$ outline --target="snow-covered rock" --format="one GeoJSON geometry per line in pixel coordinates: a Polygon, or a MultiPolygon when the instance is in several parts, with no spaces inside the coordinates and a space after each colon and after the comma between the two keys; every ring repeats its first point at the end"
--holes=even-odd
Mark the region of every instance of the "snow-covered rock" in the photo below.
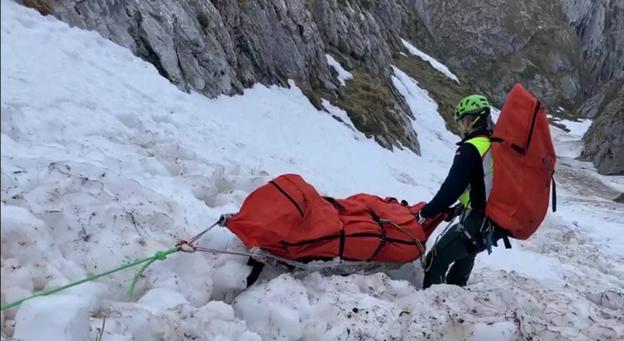
{"type": "Polygon", "coordinates": [[[411,54],[417,56],[423,60],[427,62],[434,68],[442,73],[450,79],[455,80],[453,81],[459,82],[457,76],[450,71],[448,67],[438,61],[434,58],[424,52],[420,50],[404,39],[401,39],[402,44],[407,50],[411,54]]]}
{"type": "Polygon", "coordinates": [[[352,75],[349,71],[345,70],[343,66],[330,55],[326,53],[326,58],[327,62],[337,73],[337,77],[341,85],[343,86],[345,85],[347,80],[348,80],[354,77],[352,75]]]}

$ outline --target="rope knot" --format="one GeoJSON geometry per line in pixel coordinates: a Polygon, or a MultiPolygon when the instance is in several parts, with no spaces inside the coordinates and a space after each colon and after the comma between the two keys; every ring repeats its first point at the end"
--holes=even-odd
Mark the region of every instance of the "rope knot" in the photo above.
{"type": "Polygon", "coordinates": [[[167,258],[167,254],[166,252],[161,250],[162,251],[157,251],[154,256],[154,259],[162,261],[166,259],[167,258]]]}

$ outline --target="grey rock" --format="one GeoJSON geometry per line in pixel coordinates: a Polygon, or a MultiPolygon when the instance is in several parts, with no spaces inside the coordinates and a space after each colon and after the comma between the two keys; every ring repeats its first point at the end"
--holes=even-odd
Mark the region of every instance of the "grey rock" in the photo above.
{"type": "Polygon", "coordinates": [[[612,175],[624,175],[624,81],[616,85],[619,89],[594,121],[583,139],[585,144],[581,157],[586,160],[592,161],[601,174],[612,175]]]}
{"type": "Polygon", "coordinates": [[[620,0],[561,0],[563,9],[580,42],[584,62],[587,69],[591,74],[592,81],[598,86],[605,81],[624,78],[624,37],[624,2],[620,0]]]}
{"type": "Polygon", "coordinates": [[[390,83],[391,71],[390,65],[394,64],[394,54],[404,49],[400,41],[401,37],[416,37],[425,32],[422,28],[418,30],[412,22],[416,15],[415,11],[402,3],[393,1],[356,1],[310,0],[308,8],[321,33],[327,51],[346,67],[354,71],[356,79],[348,83],[346,89],[340,89],[334,103],[346,109],[357,128],[366,134],[374,136],[379,143],[387,147],[394,145],[404,146],[419,153],[419,144],[410,121],[413,115],[403,98],[390,83]],[[366,92],[371,91],[363,87],[374,89],[374,96],[366,96],[366,92]],[[408,25],[413,26],[408,31],[402,28],[408,25]],[[378,106],[379,102],[386,103],[383,107],[378,106]],[[366,103],[373,100],[377,103],[366,103]],[[360,102],[357,106],[353,101],[360,102]]]}
{"type": "Polygon", "coordinates": [[[473,1],[469,0],[450,0],[446,1],[426,0],[415,0],[416,6],[425,24],[438,45],[448,47],[441,50],[448,65],[476,81],[479,86],[488,91],[496,103],[501,104],[506,94],[514,83],[521,82],[549,106],[564,106],[571,107],[578,99],[581,86],[582,68],[579,61],[575,35],[563,14],[557,2],[546,2],[539,0],[518,1],[502,0],[473,1]]]}
{"type": "Polygon", "coordinates": [[[445,44],[454,48],[441,50],[448,65],[474,80],[477,86],[490,94],[495,103],[501,104],[506,94],[515,82],[521,82],[551,108],[561,106],[586,117],[596,118],[584,139],[586,145],[582,158],[593,161],[600,173],[607,174],[618,174],[622,172],[624,161],[622,138],[624,134],[624,119],[621,88],[624,75],[624,0],[565,0],[545,2],[538,0],[516,1],[504,0],[471,1],[467,0],[415,0],[417,10],[438,46],[445,44]]]}
{"type": "Polygon", "coordinates": [[[390,71],[388,67],[392,59],[391,52],[377,20],[369,12],[362,8],[353,6],[348,2],[341,5],[335,0],[331,1],[317,0],[311,2],[311,12],[322,34],[324,40],[329,50],[338,53],[341,61],[345,61],[348,67],[353,68],[357,65],[365,67],[375,74],[387,76],[390,71]]]}
{"type": "Polygon", "coordinates": [[[624,85],[624,80],[619,80],[615,79],[603,83],[603,84],[594,91],[593,95],[580,105],[578,109],[580,116],[588,118],[596,118],[600,113],[604,112],[607,106],[618,97],[618,93],[624,85]]]}
{"type": "Polygon", "coordinates": [[[605,91],[598,91],[587,100],[579,107],[578,111],[582,117],[591,118],[595,118],[598,114],[604,108],[606,95],[605,91]]]}
{"type": "Polygon", "coordinates": [[[286,79],[290,78],[302,82],[308,83],[315,87],[332,88],[333,77],[325,58],[324,45],[317,28],[305,6],[303,1],[261,0],[236,2],[228,0],[216,0],[212,1],[225,19],[226,25],[235,43],[235,54],[239,60],[238,64],[233,67],[241,76],[244,86],[248,87],[257,82],[268,84],[285,84],[286,79]]]}
{"type": "Polygon", "coordinates": [[[208,95],[213,96],[223,93],[232,94],[243,87],[230,66],[235,60],[233,45],[220,14],[210,2],[200,1],[134,1],[122,2],[110,0],[94,1],[81,1],[55,0],[51,2],[52,13],[64,21],[76,26],[97,31],[105,37],[121,45],[129,48],[132,52],[153,64],[163,76],[187,91],[191,88],[208,95]]]}
{"type": "Polygon", "coordinates": [[[310,0],[309,9],[323,37],[327,50],[338,54],[350,69],[360,65],[376,75],[389,75],[390,71],[389,65],[393,63],[393,55],[405,49],[399,39],[404,38],[416,42],[420,48],[431,49],[433,45],[433,41],[426,28],[420,21],[412,1],[366,1],[310,0]]]}
{"type": "Polygon", "coordinates": [[[137,55],[155,65],[162,75],[185,90],[193,89],[209,96],[240,93],[244,87],[259,82],[266,84],[284,84],[288,78],[329,87],[332,82],[331,72],[324,58],[324,47],[315,24],[301,1],[260,0],[252,1],[228,1],[224,0],[206,1],[195,0],[175,1],[134,1],[122,2],[111,0],[87,1],[51,0],[52,14],[73,25],[97,31],[113,41],[132,50],[137,55]]]}

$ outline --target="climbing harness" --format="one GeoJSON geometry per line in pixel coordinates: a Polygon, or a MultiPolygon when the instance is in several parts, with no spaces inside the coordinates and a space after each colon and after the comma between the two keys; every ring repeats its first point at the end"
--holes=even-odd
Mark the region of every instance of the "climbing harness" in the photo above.
{"type": "MultiPolygon", "coordinates": [[[[441,233],[437,235],[432,247],[430,253],[425,256],[423,252],[423,257],[421,257],[421,261],[423,268],[425,272],[429,271],[433,263],[433,258],[437,256],[437,245],[441,237],[445,235],[449,230],[453,224],[456,218],[452,218],[448,223],[442,231],[441,233]]],[[[468,214],[471,209],[466,207],[460,212],[459,219],[460,225],[464,220],[468,214]]]]}

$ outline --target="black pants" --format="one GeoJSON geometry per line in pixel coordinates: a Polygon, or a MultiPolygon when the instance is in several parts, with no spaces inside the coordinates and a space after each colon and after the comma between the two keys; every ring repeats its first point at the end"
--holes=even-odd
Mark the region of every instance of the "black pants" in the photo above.
{"type": "MultiPolygon", "coordinates": [[[[485,226],[483,223],[486,218],[481,212],[472,211],[463,221],[458,224],[452,226],[439,240],[430,252],[427,254],[425,264],[426,264],[423,288],[427,288],[434,284],[446,283],[461,286],[465,286],[473,268],[476,255],[485,250],[484,235],[485,231],[481,231],[482,227],[487,227],[487,220],[485,226]]],[[[495,228],[492,240],[494,242],[506,235],[505,231],[499,228],[495,228]]]]}

